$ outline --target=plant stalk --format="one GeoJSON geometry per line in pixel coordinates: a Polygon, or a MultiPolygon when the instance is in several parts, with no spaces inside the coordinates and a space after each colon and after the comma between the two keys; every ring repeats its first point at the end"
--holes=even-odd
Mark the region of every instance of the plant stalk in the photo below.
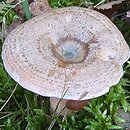
{"type": "Polygon", "coordinates": [[[26,20],[28,20],[32,18],[31,13],[29,9],[29,5],[28,0],[24,0],[22,3],[23,10],[25,15],[26,20]]]}

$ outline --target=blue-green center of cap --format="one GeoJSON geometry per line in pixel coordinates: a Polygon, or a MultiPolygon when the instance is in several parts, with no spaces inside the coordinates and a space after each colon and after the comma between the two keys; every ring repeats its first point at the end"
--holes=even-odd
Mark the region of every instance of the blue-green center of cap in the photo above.
{"type": "Polygon", "coordinates": [[[87,43],[81,42],[79,39],[66,37],[61,39],[58,42],[58,44],[52,44],[52,49],[53,53],[55,56],[56,57],[63,62],[68,63],[79,63],[84,61],[87,55],[89,50],[88,45],[87,43]]]}

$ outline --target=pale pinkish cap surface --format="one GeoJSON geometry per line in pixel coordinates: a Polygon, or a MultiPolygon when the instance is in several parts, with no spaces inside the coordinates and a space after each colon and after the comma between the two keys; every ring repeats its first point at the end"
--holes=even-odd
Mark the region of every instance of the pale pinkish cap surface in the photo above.
{"type": "Polygon", "coordinates": [[[84,100],[93,98],[104,94],[108,92],[111,86],[117,84],[122,76],[123,72],[122,66],[129,56],[129,48],[122,35],[115,25],[105,16],[93,10],[84,8],[74,7],[68,7],[54,10],[41,16],[35,17],[28,21],[24,23],[11,32],[5,40],[3,47],[2,55],[3,61],[5,68],[12,78],[16,81],[23,87],[29,90],[39,94],[43,96],[60,98],[78,100],[84,100]]]}

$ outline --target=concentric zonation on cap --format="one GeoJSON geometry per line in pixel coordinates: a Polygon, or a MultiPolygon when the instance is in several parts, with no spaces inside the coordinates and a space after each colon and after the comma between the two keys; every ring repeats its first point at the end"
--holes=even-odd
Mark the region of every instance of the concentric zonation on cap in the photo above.
{"type": "MultiPolygon", "coordinates": [[[[68,7],[54,10],[41,16],[36,17],[24,23],[20,26],[13,30],[5,40],[3,47],[2,55],[3,61],[5,68],[12,78],[17,81],[20,85],[29,90],[44,96],[61,98],[64,92],[67,91],[64,97],[65,99],[69,99],[78,100],[85,92],[86,94],[81,100],[97,97],[104,94],[109,91],[110,87],[118,82],[123,74],[122,64],[128,59],[129,49],[122,35],[117,28],[108,18],[101,14],[93,10],[84,8],[76,7],[68,7]],[[82,62],[76,63],[65,63],[55,56],[54,52],[52,50],[52,45],[58,46],[63,43],[59,41],[64,38],[69,37],[71,43],[74,38],[79,39],[81,44],[87,44],[88,50],[86,57],[83,58],[82,62]]],[[[71,49],[68,50],[71,51],[71,49]]]]}

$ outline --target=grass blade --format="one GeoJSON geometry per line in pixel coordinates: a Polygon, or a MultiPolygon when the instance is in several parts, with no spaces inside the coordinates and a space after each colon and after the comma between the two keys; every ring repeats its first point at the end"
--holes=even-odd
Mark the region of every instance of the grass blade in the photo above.
{"type": "Polygon", "coordinates": [[[22,3],[23,10],[26,18],[26,20],[28,20],[32,18],[31,13],[29,9],[29,7],[28,0],[24,0],[22,3]]]}

